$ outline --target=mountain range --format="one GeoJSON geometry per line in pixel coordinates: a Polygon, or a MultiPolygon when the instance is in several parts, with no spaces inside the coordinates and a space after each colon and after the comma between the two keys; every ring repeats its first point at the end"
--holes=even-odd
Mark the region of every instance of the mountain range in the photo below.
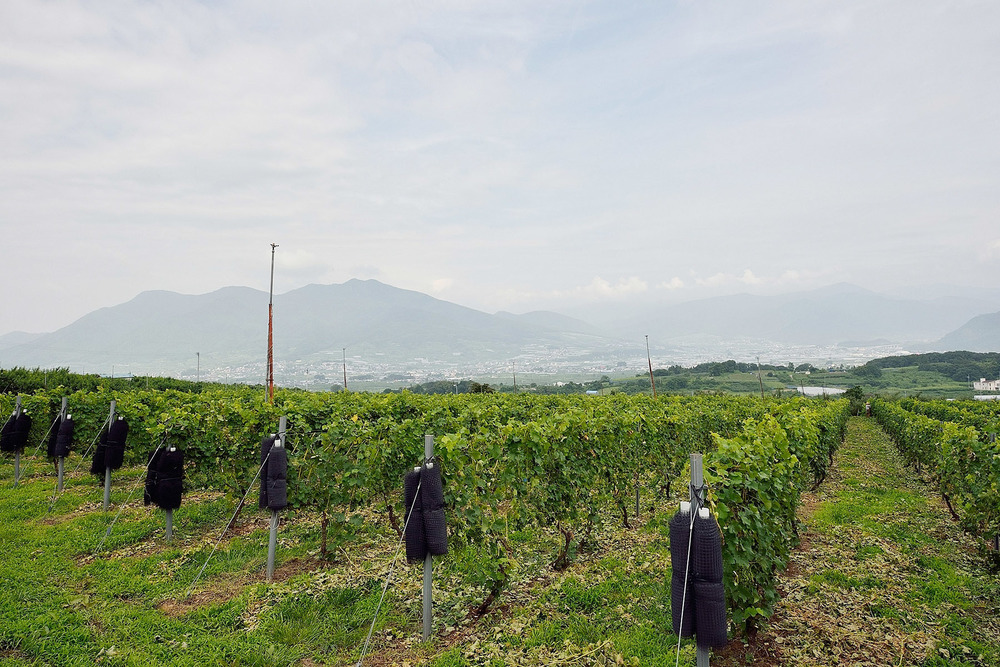
{"type": "MultiPolygon", "coordinates": [[[[847,284],[775,296],[742,294],[613,312],[591,309],[592,323],[550,311],[491,314],[371,280],[351,280],[342,284],[310,285],[274,297],[275,358],[284,364],[303,364],[314,369],[340,362],[343,355],[378,363],[383,367],[443,364],[455,369],[531,356],[548,359],[621,359],[624,350],[639,356],[645,334],[663,351],[678,342],[722,350],[730,341],[750,339],[780,345],[832,345],[855,346],[894,343],[919,351],[964,349],[975,351],[1000,351],[1000,311],[1000,293],[909,298],[884,295],[847,284]]],[[[43,334],[10,333],[0,337],[0,366],[67,367],[77,371],[106,373],[114,365],[137,374],[177,374],[192,371],[197,359],[205,369],[231,368],[234,377],[261,378],[266,349],[267,293],[245,287],[226,287],[205,295],[185,295],[164,291],[145,291],[126,303],[97,310],[54,332],[43,334]]]]}

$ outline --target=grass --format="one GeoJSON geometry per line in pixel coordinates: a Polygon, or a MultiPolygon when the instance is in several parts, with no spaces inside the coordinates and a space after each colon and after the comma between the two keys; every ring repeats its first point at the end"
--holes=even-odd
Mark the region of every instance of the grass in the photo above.
{"type": "MultiPolygon", "coordinates": [[[[175,513],[175,540],[165,544],[162,513],[132,495],[99,553],[96,549],[142,471],[116,472],[112,513],[101,512],[101,484],[88,475],[70,475],[66,491],[48,514],[54,479],[40,462],[16,490],[11,487],[12,465],[2,462],[0,474],[0,665],[355,665],[376,610],[395,547],[394,533],[375,515],[366,516],[367,528],[352,542],[337,546],[333,563],[318,561],[318,518],[306,512],[283,513],[275,582],[264,582],[268,517],[248,506],[235,533],[218,539],[236,504],[219,494],[192,494],[175,513]],[[220,545],[189,596],[188,591],[218,540],[220,545]]],[[[738,639],[711,660],[715,666],[876,664],[954,666],[1000,665],[1000,587],[973,540],[956,527],[931,489],[900,461],[890,442],[871,420],[855,418],[825,485],[805,499],[800,530],[803,540],[781,582],[783,597],[775,617],[753,639],[738,639]]],[[[671,507],[659,502],[655,512],[647,505],[631,531],[612,518],[566,571],[548,568],[559,539],[553,531],[528,530],[510,534],[521,555],[511,566],[511,586],[485,617],[474,615],[484,593],[471,574],[482,553],[455,543],[451,555],[435,563],[435,638],[420,642],[420,566],[398,564],[375,627],[368,664],[458,666],[552,664],[675,665],[676,637],[670,632],[668,519],[671,507]]],[[[694,646],[686,640],[681,646],[681,664],[694,665],[694,646]]]]}
{"type": "Polygon", "coordinates": [[[870,419],[852,418],[846,441],[825,485],[805,503],[803,541],[782,581],[785,593],[773,621],[736,664],[766,664],[777,659],[783,664],[821,665],[864,664],[975,666],[1000,665],[1000,586],[975,539],[960,530],[930,486],[902,461],[886,435],[870,419]]]}

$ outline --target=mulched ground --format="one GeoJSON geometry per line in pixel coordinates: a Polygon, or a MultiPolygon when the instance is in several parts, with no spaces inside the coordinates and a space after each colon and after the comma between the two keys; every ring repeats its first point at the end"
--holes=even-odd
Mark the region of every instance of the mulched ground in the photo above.
{"type": "Polygon", "coordinates": [[[850,421],[847,440],[821,489],[805,499],[800,517],[807,529],[780,581],[782,600],[769,625],[750,640],[736,641],[711,664],[720,666],[819,665],[1000,665],[1000,589],[978,542],[955,525],[946,506],[928,484],[900,458],[886,434],[871,420],[856,418],[850,421]],[[877,498],[889,494],[902,495],[901,508],[859,515],[859,498],[877,498]],[[950,632],[956,625],[966,629],[957,642],[950,632]]]}

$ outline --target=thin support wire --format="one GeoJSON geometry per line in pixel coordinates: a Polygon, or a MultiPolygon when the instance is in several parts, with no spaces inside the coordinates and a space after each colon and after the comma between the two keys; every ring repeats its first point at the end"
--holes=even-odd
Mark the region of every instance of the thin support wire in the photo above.
{"type": "MultiPolygon", "coordinates": [[[[86,458],[90,451],[96,443],[104,429],[104,426],[108,424],[109,419],[106,419],[100,428],[97,434],[83,455],[80,462],[73,471],[73,475],[77,472],[80,466],[86,458]]],[[[42,518],[46,518],[52,511],[61,494],[58,488],[58,482],[54,494],[54,495],[45,514],[42,518]]]]}
{"type": "Polygon", "coordinates": [[[675,666],[679,666],[680,654],[683,630],[683,617],[688,589],[688,581],[690,564],[691,548],[695,518],[700,507],[700,498],[695,496],[696,502],[691,502],[691,517],[689,525],[689,534],[686,559],[684,583],[680,616],[680,625],[678,635],[675,666]]]}
{"type": "Polygon", "coordinates": [[[110,414],[109,417],[105,419],[97,434],[82,456],[80,461],[74,469],[73,472],[75,474],[86,459],[97,442],[106,425],[109,426],[110,418],[110,414]]]}
{"type": "MultiPolygon", "coordinates": [[[[400,548],[405,538],[406,529],[413,514],[411,504],[411,509],[404,523],[404,529],[398,540],[396,550],[390,563],[390,567],[388,571],[379,602],[376,608],[374,616],[360,656],[355,667],[361,667],[369,646],[370,640],[374,630],[380,610],[387,592],[387,589],[393,573],[395,565],[398,559],[400,548]]],[[[422,482],[422,476],[414,494],[415,498],[419,496],[420,489],[422,482]]]]}
{"type": "MultiPolygon", "coordinates": [[[[51,425],[39,444],[31,455],[32,459],[37,456],[37,454],[41,447],[45,444],[55,425],[58,421],[57,417],[51,425]]],[[[15,476],[15,485],[23,478],[26,477],[30,468],[30,461],[27,461],[23,469],[19,471],[19,476],[15,476]]]]}
{"type": "Polygon", "coordinates": [[[101,541],[98,545],[94,552],[95,555],[100,552],[106,540],[111,534],[112,530],[125,508],[131,500],[133,494],[144,476],[148,475],[149,467],[157,452],[166,444],[166,432],[164,432],[160,442],[154,452],[146,466],[132,487],[124,503],[120,505],[119,511],[106,530],[105,534],[101,541]]]}
{"type": "Polygon", "coordinates": [[[189,597],[194,587],[200,579],[203,573],[229,528],[235,520],[237,514],[243,506],[250,492],[267,464],[270,454],[270,449],[268,453],[253,479],[246,492],[237,507],[236,511],[221,533],[211,552],[186,592],[184,598],[189,597]]]}

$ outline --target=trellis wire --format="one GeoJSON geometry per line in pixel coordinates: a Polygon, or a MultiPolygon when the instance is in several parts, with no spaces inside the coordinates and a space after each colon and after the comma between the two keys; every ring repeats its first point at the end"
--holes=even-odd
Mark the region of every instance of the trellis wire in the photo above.
{"type": "MultiPolygon", "coordinates": [[[[73,471],[74,475],[79,469],[80,465],[85,461],[87,456],[99,438],[103,430],[105,425],[107,425],[110,418],[110,414],[99,429],[97,434],[83,455],[80,462],[73,471]]],[[[43,518],[43,519],[49,515],[53,509],[61,494],[58,488],[58,484],[57,482],[55,493],[43,518]]]]}
{"type": "Polygon", "coordinates": [[[149,466],[158,451],[166,444],[167,435],[164,431],[160,442],[154,451],[149,461],[132,487],[124,503],[121,504],[118,512],[107,529],[104,536],[94,552],[95,555],[100,552],[106,540],[110,535],[115,524],[130,501],[139,483],[143,478],[144,475],[148,475],[149,466]]]}
{"type": "Polygon", "coordinates": [[[253,488],[258,478],[266,465],[270,455],[270,449],[269,451],[240,502],[232,517],[223,530],[216,542],[211,552],[186,592],[184,598],[190,597],[191,592],[201,577],[204,571],[217,549],[222,539],[235,520],[237,515],[242,508],[250,492],[253,488]]]}
{"type": "Polygon", "coordinates": [[[681,642],[682,642],[683,614],[686,602],[686,597],[688,590],[688,581],[693,530],[697,510],[695,506],[698,503],[691,503],[689,530],[685,570],[685,574],[681,608],[679,616],[681,620],[678,635],[675,666],[679,666],[681,642]]]}
{"type": "MultiPolygon", "coordinates": [[[[406,529],[413,514],[412,509],[407,516],[402,533],[397,544],[396,550],[390,563],[390,567],[388,571],[379,602],[376,608],[372,623],[362,649],[362,652],[355,667],[361,667],[369,646],[370,641],[392,575],[398,558],[400,549],[404,541],[406,529]]],[[[419,495],[422,480],[422,476],[414,494],[415,497],[419,495]]]]}
{"type": "Polygon", "coordinates": [[[98,440],[106,425],[109,426],[110,419],[110,415],[106,418],[99,429],[97,434],[82,456],[80,461],[74,469],[73,472],[75,474],[84,462],[98,440]]]}
{"type": "MultiPolygon", "coordinates": [[[[57,417],[52,423],[39,444],[31,455],[32,460],[36,457],[39,450],[45,443],[59,418],[57,417]]],[[[19,476],[15,477],[15,486],[22,478],[26,477],[30,468],[30,461],[27,461],[23,469],[18,472],[20,472],[19,476]]]]}

